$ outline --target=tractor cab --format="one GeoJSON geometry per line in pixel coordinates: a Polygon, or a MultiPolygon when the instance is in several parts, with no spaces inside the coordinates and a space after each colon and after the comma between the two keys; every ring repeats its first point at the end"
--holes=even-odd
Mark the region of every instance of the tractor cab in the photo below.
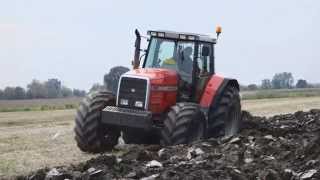
{"type": "Polygon", "coordinates": [[[213,60],[214,60],[213,51],[214,45],[216,40],[211,38],[207,36],[187,33],[182,34],[182,33],[167,31],[158,32],[156,31],[150,31],[147,33],[151,36],[145,60],[143,64],[143,68],[165,68],[172,69],[178,72],[182,79],[186,81],[191,83],[193,74],[196,75],[204,75],[213,74],[214,65],[213,60]]]}
{"type": "Polygon", "coordinates": [[[179,97],[181,101],[198,101],[200,96],[195,92],[201,93],[210,76],[214,73],[214,46],[217,40],[206,35],[168,31],[148,31],[150,39],[145,58],[141,68],[154,68],[169,69],[174,71],[178,74],[179,80],[179,85],[178,85],[180,94],[179,97]]]}

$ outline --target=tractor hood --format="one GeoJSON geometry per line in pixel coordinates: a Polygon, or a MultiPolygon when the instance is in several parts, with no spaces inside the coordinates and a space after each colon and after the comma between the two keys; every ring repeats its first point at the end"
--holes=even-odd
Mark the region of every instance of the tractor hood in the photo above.
{"type": "Polygon", "coordinates": [[[127,75],[139,77],[145,77],[149,78],[152,85],[158,85],[163,86],[161,85],[169,86],[167,85],[173,86],[177,86],[178,82],[178,75],[176,71],[167,69],[150,68],[147,68],[143,69],[137,69],[130,71],[124,74],[127,75]]]}

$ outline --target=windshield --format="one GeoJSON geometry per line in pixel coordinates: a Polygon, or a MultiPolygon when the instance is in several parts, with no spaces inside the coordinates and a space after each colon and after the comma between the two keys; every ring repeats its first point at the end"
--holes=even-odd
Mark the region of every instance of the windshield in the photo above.
{"type": "Polygon", "coordinates": [[[194,51],[195,47],[194,42],[165,39],[157,38],[152,38],[149,49],[145,64],[145,68],[161,68],[172,69],[176,71],[180,74],[182,79],[188,82],[192,82],[192,75],[193,63],[194,51]]]}

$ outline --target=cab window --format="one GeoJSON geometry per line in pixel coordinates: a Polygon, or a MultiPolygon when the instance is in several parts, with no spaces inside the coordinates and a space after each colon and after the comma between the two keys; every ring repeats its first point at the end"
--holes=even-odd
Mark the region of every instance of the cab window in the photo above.
{"type": "Polygon", "coordinates": [[[199,44],[199,49],[197,59],[198,60],[199,74],[201,76],[209,75],[212,70],[211,69],[210,63],[210,59],[212,56],[212,48],[211,44],[204,43],[200,43],[202,44],[199,44]]]}

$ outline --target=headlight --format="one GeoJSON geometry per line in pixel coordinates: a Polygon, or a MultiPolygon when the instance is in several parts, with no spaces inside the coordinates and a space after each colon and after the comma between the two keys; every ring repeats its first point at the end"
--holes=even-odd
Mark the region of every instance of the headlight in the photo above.
{"type": "Polygon", "coordinates": [[[165,33],[161,32],[158,32],[158,37],[165,37],[165,33]]]}
{"type": "Polygon", "coordinates": [[[143,106],[143,102],[141,101],[136,101],[135,103],[135,107],[137,107],[142,108],[143,106]]]}
{"type": "Polygon", "coordinates": [[[179,37],[181,39],[187,39],[187,36],[182,34],[180,34],[179,37]]]}
{"type": "Polygon", "coordinates": [[[129,105],[129,103],[128,99],[120,99],[120,105],[125,105],[125,106],[129,105]]]}
{"type": "Polygon", "coordinates": [[[150,35],[153,36],[157,36],[157,32],[150,32],[150,35]]]}
{"type": "Polygon", "coordinates": [[[195,40],[197,38],[194,36],[189,35],[188,37],[187,35],[188,40],[195,40]]]}

